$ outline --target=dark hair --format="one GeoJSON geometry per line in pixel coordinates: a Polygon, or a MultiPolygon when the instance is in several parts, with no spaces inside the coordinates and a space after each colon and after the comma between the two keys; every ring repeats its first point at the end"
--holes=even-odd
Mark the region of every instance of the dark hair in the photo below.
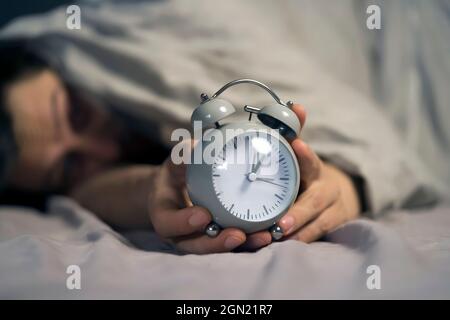
{"type": "Polygon", "coordinates": [[[5,187],[13,164],[17,157],[17,148],[14,137],[11,119],[6,107],[6,91],[8,86],[15,82],[38,73],[50,67],[43,59],[32,53],[26,41],[21,40],[3,41],[0,41],[0,193],[5,187]]]}

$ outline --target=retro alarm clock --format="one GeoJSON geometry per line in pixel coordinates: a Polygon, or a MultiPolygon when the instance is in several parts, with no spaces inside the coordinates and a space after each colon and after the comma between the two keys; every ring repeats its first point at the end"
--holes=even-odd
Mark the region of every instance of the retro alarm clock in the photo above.
{"type": "Polygon", "coordinates": [[[213,143],[211,137],[219,132],[224,138],[216,153],[212,155],[212,161],[191,162],[187,167],[187,191],[193,204],[207,208],[212,216],[212,221],[205,230],[207,236],[216,237],[223,228],[233,227],[238,228],[247,233],[252,233],[263,230],[269,230],[274,240],[279,240],[284,235],[277,223],[293,204],[298,194],[300,183],[300,173],[298,161],[288,141],[298,136],[300,131],[300,123],[295,113],[291,110],[292,102],[285,103],[266,85],[253,79],[237,79],[226,84],[209,98],[205,93],[201,94],[201,103],[194,111],[191,117],[191,124],[201,124],[202,134],[202,141],[194,146],[191,155],[201,154],[213,143]],[[256,85],[269,93],[277,103],[262,107],[244,106],[244,110],[250,114],[247,120],[225,122],[236,110],[230,102],[219,97],[224,91],[233,86],[246,83],[256,85]],[[258,120],[251,117],[254,113],[258,120]]]}

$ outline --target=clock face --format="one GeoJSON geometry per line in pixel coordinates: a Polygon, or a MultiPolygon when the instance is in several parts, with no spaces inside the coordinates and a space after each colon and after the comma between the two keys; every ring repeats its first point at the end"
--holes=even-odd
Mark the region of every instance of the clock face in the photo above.
{"type": "Polygon", "coordinates": [[[215,193],[222,206],[229,212],[240,219],[253,222],[264,221],[274,218],[289,207],[296,192],[297,167],[292,154],[284,144],[275,137],[264,132],[252,131],[237,136],[230,140],[218,154],[212,167],[212,179],[215,193]]]}

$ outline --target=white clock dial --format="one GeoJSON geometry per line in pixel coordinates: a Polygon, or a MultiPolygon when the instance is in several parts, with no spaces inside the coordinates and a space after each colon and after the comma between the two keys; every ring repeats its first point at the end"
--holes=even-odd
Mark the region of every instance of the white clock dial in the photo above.
{"type": "Polygon", "coordinates": [[[292,154],[282,142],[276,140],[275,136],[269,136],[265,133],[261,135],[257,130],[239,135],[229,141],[218,154],[212,167],[212,178],[215,194],[224,208],[239,219],[255,222],[268,220],[275,217],[290,206],[291,202],[294,196],[297,176],[295,161],[292,154]]]}

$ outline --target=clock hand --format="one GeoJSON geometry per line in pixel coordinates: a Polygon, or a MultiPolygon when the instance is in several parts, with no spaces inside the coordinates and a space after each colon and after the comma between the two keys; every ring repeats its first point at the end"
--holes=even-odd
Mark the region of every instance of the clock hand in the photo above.
{"type": "Polygon", "coordinates": [[[254,153],[254,155],[253,160],[251,164],[251,168],[250,173],[253,172],[254,172],[254,168],[256,163],[257,153],[254,153]]]}
{"type": "Polygon", "coordinates": [[[256,173],[259,169],[262,163],[262,160],[259,160],[252,171],[254,173],[256,173]]]}
{"type": "Polygon", "coordinates": [[[261,181],[269,183],[282,187],[287,188],[287,186],[279,184],[274,182],[269,179],[261,178],[258,177],[254,180],[261,181]]]}
{"type": "Polygon", "coordinates": [[[262,164],[262,162],[270,153],[263,155],[263,157],[259,159],[259,160],[255,166],[252,171],[252,173],[257,173],[257,172],[261,166],[262,164]]]}

